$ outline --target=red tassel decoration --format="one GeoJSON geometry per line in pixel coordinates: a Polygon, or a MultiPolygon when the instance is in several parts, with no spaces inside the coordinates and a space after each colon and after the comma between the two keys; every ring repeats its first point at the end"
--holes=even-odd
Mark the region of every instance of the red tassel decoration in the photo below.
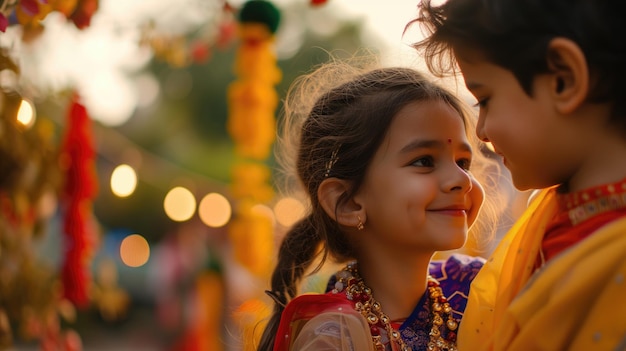
{"type": "Polygon", "coordinates": [[[94,161],[95,157],[91,127],[91,121],[84,106],[79,103],[78,96],[74,96],[70,106],[67,123],[67,130],[61,153],[61,167],[65,172],[65,183],[61,200],[65,210],[64,223],[65,245],[66,249],[62,269],[62,280],[64,288],[64,295],[79,308],[86,307],[89,303],[89,287],[91,283],[91,276],[89,268],[95,234],[95,223],[92,216],[92,200],[97,192],[97,180],[94,161]]]}

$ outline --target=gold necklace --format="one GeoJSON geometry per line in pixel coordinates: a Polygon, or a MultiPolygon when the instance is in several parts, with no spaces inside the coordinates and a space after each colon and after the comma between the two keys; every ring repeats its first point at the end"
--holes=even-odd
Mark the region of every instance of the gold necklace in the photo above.
{"type": "MultiPolygon", "coordinates": [[[[369,324],[373,343],[376,350],[385,351],[384,342],[380,333],[379,328],[385,330],[392,350],[405,351],[412,350],[404,342],[399,331],[392,327],[390,318],[383,312],[381,304],[373,298],[372,291],[364,282],[358,273],[356,263],[350,263],[336,275],[338,279],[332,292],[339,293],[345,290],[347,298],[354,302],[355,310],[362,314],[369,324]]],[[[431,329],[429,333],[430,340],[427,347],[428,351],[456,351],[456,330],[459,322],[452,316],[452,309],[442,291],[438,281],[428,275],[428,290],[431,313],[431,329]],[[440,329],[444,322],[444,316],[446,317],[445,326],[448,330],[446,339],[442,334],[440,329]]]]}

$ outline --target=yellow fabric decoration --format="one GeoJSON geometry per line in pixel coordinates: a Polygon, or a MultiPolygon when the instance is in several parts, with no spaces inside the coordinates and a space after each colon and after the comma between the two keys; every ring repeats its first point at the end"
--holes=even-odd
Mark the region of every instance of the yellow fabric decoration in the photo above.
{"type": "Polygon", "coordinates": [[[531,276],[532,269],[545,231],[545,226],[557,209],[555,189],[551,188],[541,192],[506,236],[473,282],[458,339],[459,350],[496,350],[500,351],[563,350],[613,350],[626,340],[626,305],[622,301],[626,293],[626,218],[616,221],[598,230],[588,238],[552,260],[538,272],[531,276]]]}

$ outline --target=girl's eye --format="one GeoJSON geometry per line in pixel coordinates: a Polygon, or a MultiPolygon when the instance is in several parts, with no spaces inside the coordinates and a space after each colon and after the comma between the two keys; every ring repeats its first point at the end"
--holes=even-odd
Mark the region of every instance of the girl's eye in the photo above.
{"type": "Polygon", "coordinates": [[[471,166],[471,159],[461,159],[457,160],[457,165],[461,168],[467,171],[469,171],[471,166]]]}
{"type": "Polygon", "coordinates": [[[418,167],[434,167],[434,159],[430,156],[424,156],[426,157],[421,157],[412,162],[411,165],[418,167]]]}

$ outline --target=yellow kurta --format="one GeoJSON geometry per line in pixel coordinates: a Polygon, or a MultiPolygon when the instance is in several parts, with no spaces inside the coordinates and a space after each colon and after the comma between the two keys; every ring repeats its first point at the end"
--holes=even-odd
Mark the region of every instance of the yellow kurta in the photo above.
{"type": "Polygon", "coordinates": [[[458,346],[460,351],[489,350],[496,351],[569,350],[626,350],[626,218],[614,221],[598,230],[587,238],[554,258],[539,271],[531,275],[547,223],[557,210],[554,187],[540,192],[526,211],[501,242],[472,284],[467,307],[459,333],[458,346]]]}

